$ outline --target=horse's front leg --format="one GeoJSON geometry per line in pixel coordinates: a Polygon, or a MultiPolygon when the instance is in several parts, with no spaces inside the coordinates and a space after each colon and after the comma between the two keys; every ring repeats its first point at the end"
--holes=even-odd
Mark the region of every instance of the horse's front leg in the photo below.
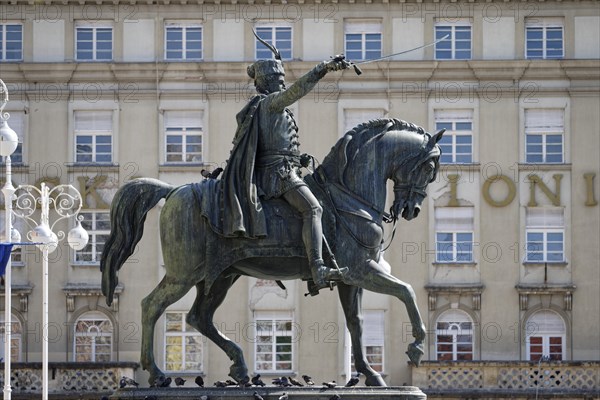
{"type": "Polygon", "coordinates": [[[392,275],[386,272],[385,268],[373,260],[369,260],[366,266],[367,270],[364,275],[356,278],[352,277],[348,280],[345,280],[346,283],[356,285],[373,292],[394,296],[401,300],[405,305],[412,327],[412,335],[415,339],[414,343],[409,344],[407,353],[411,361],[418,366],[424,353],[423,342],[426,336],[426,329],[416,303],[416,297],[414,291],[410,285],[398,279],[392,275]]]}
{"type": "Polygon", "coordinates": [[[364,375],[366,379],[364,383],[368,386],[387,386],[380,374],[373,369],[369,364],[363,352],[362,345],[362,317],[361,313],[362,307],[362,288],[347,285],[342,283],[338,283],[338,292],[341,304],[345,314],[347,327],[350,333],[352,345],[352,350],[354,357],[356,370],[364,375]]]}

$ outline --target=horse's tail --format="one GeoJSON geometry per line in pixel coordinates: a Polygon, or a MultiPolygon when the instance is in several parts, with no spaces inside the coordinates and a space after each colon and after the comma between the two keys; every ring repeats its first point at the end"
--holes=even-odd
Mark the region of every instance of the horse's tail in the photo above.
{"type": "Polygon", "coordinates": [[[113,199],[110,213],[111,231],[103,250],[101,258],[100,269],[102,273],[102,292],[105,296],[108,306],[112,304],[114,292],[118,282],[117,272],[131,255],[133,254],[135,247],[142,237],[147,213],[163,198],[167,196],[174,187],[168,184],[155,179],[141,178],[130,181],[118,190],[113,199]]]}

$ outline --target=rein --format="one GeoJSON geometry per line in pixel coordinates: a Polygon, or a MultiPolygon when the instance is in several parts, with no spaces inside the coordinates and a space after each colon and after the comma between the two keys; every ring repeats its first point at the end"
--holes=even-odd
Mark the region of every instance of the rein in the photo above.
{"type": "MultiPolygon", "coordinates": [[[[380,244],[373,246],[363,243],[352,231],[344,218],[340,215],[340,211],[347,212],[347,211],[338,209],[334,202],[329,186],[332,185],[339,189],[345,194],[356,200],[371,210],[382,216],[382,220],[386,223],[394,222],[393,229],[389,244],[383,251],[387,250],[391,244],[392,241],[395,234],[397,217],[394,217],[388,213],[354,193],[339,183],[329,181],[320,167],[313,173],[314,180],[320,187],[327,196],[328,201],[332,206],[332,208],[338,220],[342,222],[342,225],[349,235],[361,246],[368,249],[374,249],[381,248],[383,244],[380,244]]],[[[383,226],[378,222],[371,218],[370,221],[376,223],[383,231],[383,226]]],[[[348,212],[351,214],[366,219],[365,217],[357,213],[348,212]]]]}

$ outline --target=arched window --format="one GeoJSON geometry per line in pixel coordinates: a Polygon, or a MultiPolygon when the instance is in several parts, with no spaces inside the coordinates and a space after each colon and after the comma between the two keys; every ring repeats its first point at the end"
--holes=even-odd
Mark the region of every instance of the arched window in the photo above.
{"type": "Polygon", "coordinates": [[[464,361],[473,359],[473,323],[469,315],[462,311],[458,310],[449,310],[440,315],[436,324],[436,350],[437,360],[444,361],[464,361]]]}
{"type": "Polygon", "coordinates": [[[530,316],[526,323],[525,330],[526,336],[527,360],[538,361],[543,356],[548,357],[553,360],[563,360],[565,355],[566,327],[564,321],[560,315],[553,311],[547,310],[541,310],[530,316]]]}
{"type": "Polygon", "coordinates": [[[112,358],[112,343],[113,327],[111,321],[103,314],[99,312],[86,312],[77,319],[74,329],[74,360],[78,362],[109,362],[112,358]]]}
{"type": "MultiPolygon", "coordinates": [[[[13,314],[11,316],[11,362],[18,362],[22,361],[22,326],[18,318],[13,314]]],[[[4,362],[5,357],[4,348],[5,317],[3,312],[0,316],[0,354],[1,362],[4,362]]]]}

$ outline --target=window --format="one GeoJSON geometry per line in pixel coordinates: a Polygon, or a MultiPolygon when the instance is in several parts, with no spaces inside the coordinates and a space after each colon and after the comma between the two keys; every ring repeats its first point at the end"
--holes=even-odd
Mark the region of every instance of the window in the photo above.
{"type": "Polygon", "coordinates": [[[526,21],[526,59],[560,59],[564,57],[563,44],[563,21],[559,18],[545,18],[531,18],[526,21]]]}
{"type": "Polygon", "coordinates": [[[564,109],[526,109],[525,115],[526,163],[564,163],[563,151],[564,133],[564,109]]]}
{"type": "Polygon", "coordinates": [[[436,324],[436,353],[438,361],[468,361],[473,360],[473,323],[471,319],[465,312],[458,310],[448,310],[439,317],[436,324]]]}
{"type": "Polygon", "coordinates": [[[164,113],[165,135],[165,163],[201,163],[203,159],[203,111],[168,111],[164,113]]]}
{"type": "Polygon", "coordinates": [[[562,360],[565,358],[566,338],[566,330],[564,320],[556,313],[549,310],[542,310],[533,314],[527,321],[525,329],[526,337],[527,359],[533,361],[539,361],[543,356],[548,357],[552,360],[562,360]]]}
{"type": "Polygon", "coordinates": [[[203,56],[202,53],[202,39],[203,35],[202,26],[198,24],[169,23],[165,27],[165,60],[201,60],[203,56]]]}
{"type": "MultiPolygon", "coordinates": [[[[11,253],[11,267],[25,266],[24,258],[28,251],[38,251],[35,249],[33,249],[29,246],[14,246],[11,253]]],[[[13,218],[12,221],[13,236],[15,230],[22,236],[31,229],[27,224],[26,220],[22,218],[13,218]]],[[[0,239],[8,242],[5,230],[5,220],[4,216],[0,218],[0,239]]]]}
{"type": "Polygon", "coordinates": [[[76,61],[109,61],[113,58],[112,54],[113,28],[109,26],[78,26],[76,29],[76,61]]]}
{"type": "Polygon", "coordinates": [[[0,26],[0,61],[19,61],[23,59],[23,37],[22,24],[18,23],[2,23],[0,26]]]}
{"type": "Polygon", "coordinates": [[[367,60],[380,58],[382,54],[382,32],[381,23],[376,21],[366,22],[351,22],[347,21],[344,26],[345,32],[345,54],[346,58],[352,61],[367,60]]]}
{"type": "Polygon", "coordinates": [[[435,40],[439,40],[448,35],[448,38],[435,44],[435,58],[438,60],[467,60],[471,59],[471,24],[465,21],[454,23],[450,23],[443,21],[437,21],[435,27],[435,40]]]}
{"type": "MultiPolygon", "coordinates": [[[[256,32],[259,37],[268,43],[275,46],[279,51],[283,60],[292,60],[292,27],[283,25],[263,25],[256,27],[256,32]]],[[[255,40],[255,55],[256,59],[270,59],[274,57],[273,53],[265,46],[256,39],[255,40]]]]}
{"type": "MultiPolygon", "coordinates": [[[[362,336],[363,352],[367,360],[373,369],[378,372],[383,372],[384,366],[384,344],[385,334],[384,325],[385,315],[383,310],[363,310],[363,331],[362,336]]],[[[354,358],[351,354],[351,362],[354,367],[354,358]]]]}
{"type": "Polygon", "coordinates": [[[75,111],[74,117],[75,141],[75,163],[112,163],[112,111],[75,111]]]}
{"type": "MultiPolygon", "coordinates": [[[[22,326],[20,322],[17,317],[13,314],[11,314],[11,362],[21,362],[22,360],[21,353],[22,355],[22,326]]],[[[4,349],[5,315],[3,311],[0,315],[0,342],[2,345],[0,349],[0,359],[4,360],[5,356],[4,349]]]]}
{"type": "Polygon", "coordinates": [[[108,210],[106,211],[89,211],[81,212],[80,215],[84,218],[81,223],[83,228],[88,232],[89,236],[88,244],[81,250],[75,252],[74,264],[87,264],[98,265],[100,262],[100,258],[105,244],[110,233],[110,215],[108,210]]]}
{"type": "Polygon", "coordinates": [[[112,359],[112,341],[113,327],[111,321],[103,314],[99,312],[89,312],[84,314],[76,321],[74,329],[74,360],[77,362],[110,362],[112,359]]]}
{"type": "Polygon", "coordinates": [[[182,312],[169,311],[165,313],[166,320],[165,327],[165,345],[164,349],[165,359],[165,367],[166,371],[171,371],[202,372],[203,367],[202,363],[203,353],[202,335],[192,327],[186,323],[186,319],[187,313],[182,312]]]}
{"type": "Polygon", "coordinates": [[[472,120],[473,110],[436,110],[434,113],[435,117],[436,131],[443,129],[447,129],[439,143],[441,150],[442,150],[441,163],[473,163],[473,133],[472,128],[473,124],[472,120]]]}
{"type": "Polygon", "coordinates": [[[473,262],[473,224],[474,212],[473,207],[439,207],[435,209],[436,241],[436,262],[448,263],[473,262]]]}
{"type": "Polygon", "coordinates": [[[526,262],[562,262],[565,260],[564,253],[564,213],[563,208],[557,207],[531,207],[526,209],[526,262]]]}
{"type": "Polygon", "coordinates": [[[380,109],[344,109],[344,131],[341,133],[345,133],[360,124],[373,120],[383,118],[384,114],[384,110],[380,109]]]}
{"type": "Polygon", "coordinates": [[[255,315],[255,371],[270,372],[291,371],[293,367],[293,323],[291,313],[275,313],[262,312],[255,315]]]}

